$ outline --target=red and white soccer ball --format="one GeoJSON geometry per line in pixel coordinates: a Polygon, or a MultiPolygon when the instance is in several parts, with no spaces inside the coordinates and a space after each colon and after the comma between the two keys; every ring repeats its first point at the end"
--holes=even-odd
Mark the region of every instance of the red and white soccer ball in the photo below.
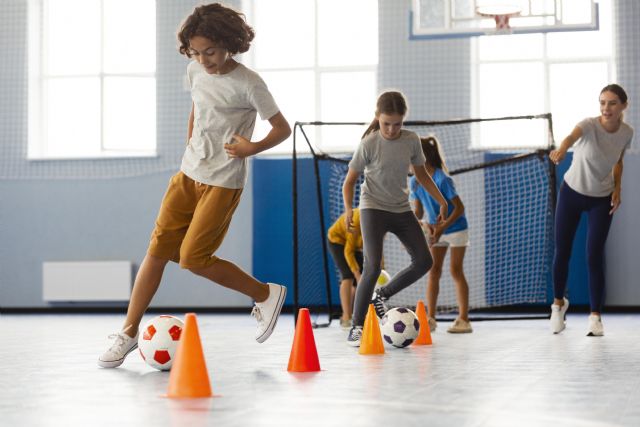
{"type": "Polygon", "coordinates": [[[419,332],[420,324],[418,319],[414,312],[407,308],[402,307],[389,310],[382,318],[380,322],[382,335],[385,342],[395,347],[402,348],[409,346],[417,337],[419,332]]]}
{"type": "Polygon", "coordinates": [[[177,317],[166,315],[162,315],[149,320],[140,332],[138,340],[138,347],[143,360],[150,366],[159,370],[170,370],[184,325],[182,321],[177,317]]]}

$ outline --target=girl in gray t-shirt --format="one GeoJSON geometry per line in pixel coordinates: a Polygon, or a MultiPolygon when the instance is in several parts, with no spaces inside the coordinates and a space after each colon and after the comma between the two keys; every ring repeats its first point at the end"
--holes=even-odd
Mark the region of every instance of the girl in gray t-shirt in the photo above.
{"type": "Polygon", "coordinates": [[[613,214],[621,203],[620,194],[624,152],[630,145],[634,131],[623,119],[623,113],[627,106],[627,95],[622,87],[613,83],[602,89],[599,97],[601,116],[583,119],[562,142],[559,148],[550,152],[550,159],[557,164],[563,160],[569,148],[574,146],[572,163],[564,178],[558,197],[555,222],[555,253],[553,265],[554,301],[551,307],[551,328],[553,333],[560,333],[565,327],[565,314],[569,305],[565,293],[573,239],[582,213],[586,211],[588,220],[587,243],[587,258],[589,275],[590,309],[588,336],[600,336],[604,334],[600,315],[603,307],[605,286],[604,269],[604,248],[613,214]]]}
{"type": "Polygon", "coordinates": [[[360,174],[364,172],[365,180],[361,188],[360,207],[360,220],[364,253],[364,264],[361,279],[357,287],[354,304],[353,323],[347,342],[353,346],[359,346],[368,305],[373,302],[378,317],[382,317],[386,311],[385,300],[415,282],[427,273],[432,263],[426,240],[418,221],[411,209],[408,198],[409,194],[407,175],[411,166],[414,170],[416,178],[440,204],[440,216],[443,220],[447,215],[447,202],[425,170],[425,160],[418,135],[401,127],[407,111],[405,96],[398,92],[385,92],[378,98],[375,118],[365,133],[349,165],[349,170],[343,185],[343,193],[347,230],[352,229],[354,188],[360,174]],[[404,245],[411,257],[411,264],[394,276],[385,287],[376,292],[372,301],[375,285],[381,270],[384,237],[387,232],[394,233],[404,245]]]}

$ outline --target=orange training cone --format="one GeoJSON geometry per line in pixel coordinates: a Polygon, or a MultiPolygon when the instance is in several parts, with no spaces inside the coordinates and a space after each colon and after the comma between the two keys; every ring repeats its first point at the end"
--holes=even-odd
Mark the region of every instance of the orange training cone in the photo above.
{"type": "Polygon", "coordinates": [[[432,345],[432,340],[426,311],[423,300],[419,300],[417,304],[416,311],[417,316],[420,324],[420,328],[418,336],[412,345],[432,345]]]}
{"type": "Polygon", "coordinates": [[[168,392],[167,396],[171,398],[200,398],[213,396],[197,324],[196,315],[193,313],[187,313],[185,317],[185,323],[177,349],[174,361],[170,372],[168,392]]]}
{"type": "Polygon", "coordinates": [[[309,310],[306,308],[301,308],[299,311],[292,348],[290,356],[287,370],[291,372],[311,372],[320,371],[320,365],[311,323],[309,310]]]}
{"type": "Polygon", "coordinates": [[[367,355],[374,354],[384,354],[385,352],[378,320],[373,304],[370,304],[365,320],[359,352],[361,354],[367,355]]]}

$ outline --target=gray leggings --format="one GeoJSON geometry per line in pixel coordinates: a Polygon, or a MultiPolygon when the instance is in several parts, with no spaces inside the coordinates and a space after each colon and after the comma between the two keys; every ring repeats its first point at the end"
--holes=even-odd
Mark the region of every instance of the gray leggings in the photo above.
{"type": "Polygon", "coordinates": [[[357,285],[354,305],[353,326],[363,326],[365,318],[381,268],[381,262],[383,254],[383,243],[386,232],[390,232],[396,235],[410,255],[412,263],[393,277],[393,279],[380,291],[383,297],[388,298],[409,286],[425,275],[431,267],[433,263],[424,234],[415,215],[411,211],[396,213],[374,209],[361,209],[360,213],[364,250],[364,265],[361,280],[357,285]]]}

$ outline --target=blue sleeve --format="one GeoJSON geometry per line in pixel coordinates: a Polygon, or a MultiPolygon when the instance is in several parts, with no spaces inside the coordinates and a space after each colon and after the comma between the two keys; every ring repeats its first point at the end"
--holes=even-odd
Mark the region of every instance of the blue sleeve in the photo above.
{"type": "Polygon", "coordinates": [[[454,198],[458,196],[453,179],[447,175],[442,181],[440,188],[439,188],[444,197],[448,200],[452,200],[454,198]]]}

